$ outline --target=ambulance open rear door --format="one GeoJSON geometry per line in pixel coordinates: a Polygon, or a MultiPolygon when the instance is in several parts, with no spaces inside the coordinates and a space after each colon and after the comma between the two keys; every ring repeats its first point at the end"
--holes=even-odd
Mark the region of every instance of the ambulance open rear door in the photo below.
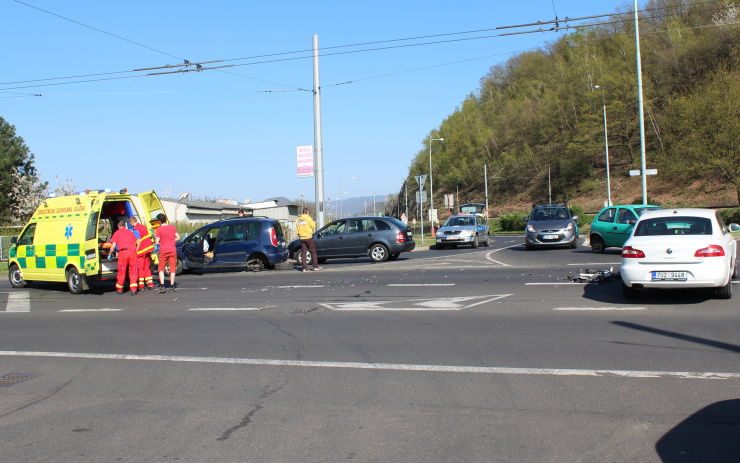
{"type": "Polygon", "coordinates": [[[164,211],[162,204],[156,193],[153,190],[151,191],[138,194],[144,208],[144,213],[148,215],[148,217],[141,217],[142,221],[151,223],[151,221],[156,219],[156,216],[160,213],[166,214],[164,211]]]}

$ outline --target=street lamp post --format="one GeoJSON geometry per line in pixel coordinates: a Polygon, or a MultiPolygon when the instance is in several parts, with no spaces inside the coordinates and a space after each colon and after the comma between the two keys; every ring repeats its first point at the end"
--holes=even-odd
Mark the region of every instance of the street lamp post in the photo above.
{"type": "Polygon", "coordinates": [[[444,141],[444,138],[434,138],[429,140],[429,167],[430,189],[430,209],[429,216],[430,226],[434,226],[432,223],[432,211],[434,210],[433,205],[433,186],[432,163],[432,141],[444,141]]]}
{"type": "Polygon", "coordinates": [[[342,187],[342,181],[345,179],[351,180],[357,178],[353,176],[354,177],[344,178],[340,178],[340,216],[343,217],[343,197],[344,193],[342,187]]]}
{"type": "Polygon", "coordinates": [[[601,90],[602,98],[603,115],[604,127],[604,141],[605,149],[606,171],[607,195],[607,207],[612,205],[611,197],[610,184],[610,175],[609,158],[608,143],[607,122],[607,118],[605,102],[605,93],[604,88],[596,84],[593,88],[601,90]]]}

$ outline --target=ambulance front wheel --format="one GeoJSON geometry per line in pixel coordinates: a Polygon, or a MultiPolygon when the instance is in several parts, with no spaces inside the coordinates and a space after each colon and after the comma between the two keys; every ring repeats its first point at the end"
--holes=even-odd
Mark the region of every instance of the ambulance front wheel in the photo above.
{"type": "Polygon", "coordinates": [[[67,270],[66,274],[66,278],[69,289],[72,294],[79,294],[83,292],[83,277],[73,266],[67,270]]]}
{"type": "Polygon", "coordinates": [[[12,264],[9,268],[9,280],[12,287],[17,288],[22,288],[27,286],[32,281],[25,281],[22,276],[19,268],[16,264],[12,264]]]}

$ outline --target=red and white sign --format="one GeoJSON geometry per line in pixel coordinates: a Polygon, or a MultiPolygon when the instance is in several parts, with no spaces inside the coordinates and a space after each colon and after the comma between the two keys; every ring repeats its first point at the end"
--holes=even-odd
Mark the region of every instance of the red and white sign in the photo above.
{"type": "Polygon", "coordinates": [[[297,147],[297,172],[299,178],[306,177],[314,177],[314,167],[313,148],[312,144],[307,146],[301,146],[297,147]]]}

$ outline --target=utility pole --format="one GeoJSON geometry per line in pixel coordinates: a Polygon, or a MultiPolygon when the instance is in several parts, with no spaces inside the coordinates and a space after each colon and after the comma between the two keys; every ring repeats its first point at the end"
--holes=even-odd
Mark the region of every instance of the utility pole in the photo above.
{"type": "Polygon", "coordinates": [[[321,123],[321,94],[319,65],[318,42],[318,35],[313,35],[313,71],[314,85],[313,89],[314,97],[314,125],[315,167],[315,188],[317,227],[320,228],[325,224],[324,205],[324,180],[323,157],[322,132],[321,123]]]}
{"type": "Polygon", "coordinates": [[[487,170],[487,166],[488,165],[484,164],[484,179],[485,199],[485,208],[487,212],[489,208],[488,197],[488,183],[487,170]]]}
{"type": "Polygon", "coordinates": [[[407,218],[407,222],[408,220],[408,179],[404,182],[405,192],[405,214],[407,218]]]}
{"type": "Polygon", "coordinates": [[[634,24],[635,32],[636,54],[636,68],[637,76],[638,98],[639,120],[640,138],[641,170],[643,205],[647,205],[646,166],[645,128],[644,120],[643,97],[641,62],[640,52],[639,29],[638,4],[637,0],[634,0],[634,24]]]}

